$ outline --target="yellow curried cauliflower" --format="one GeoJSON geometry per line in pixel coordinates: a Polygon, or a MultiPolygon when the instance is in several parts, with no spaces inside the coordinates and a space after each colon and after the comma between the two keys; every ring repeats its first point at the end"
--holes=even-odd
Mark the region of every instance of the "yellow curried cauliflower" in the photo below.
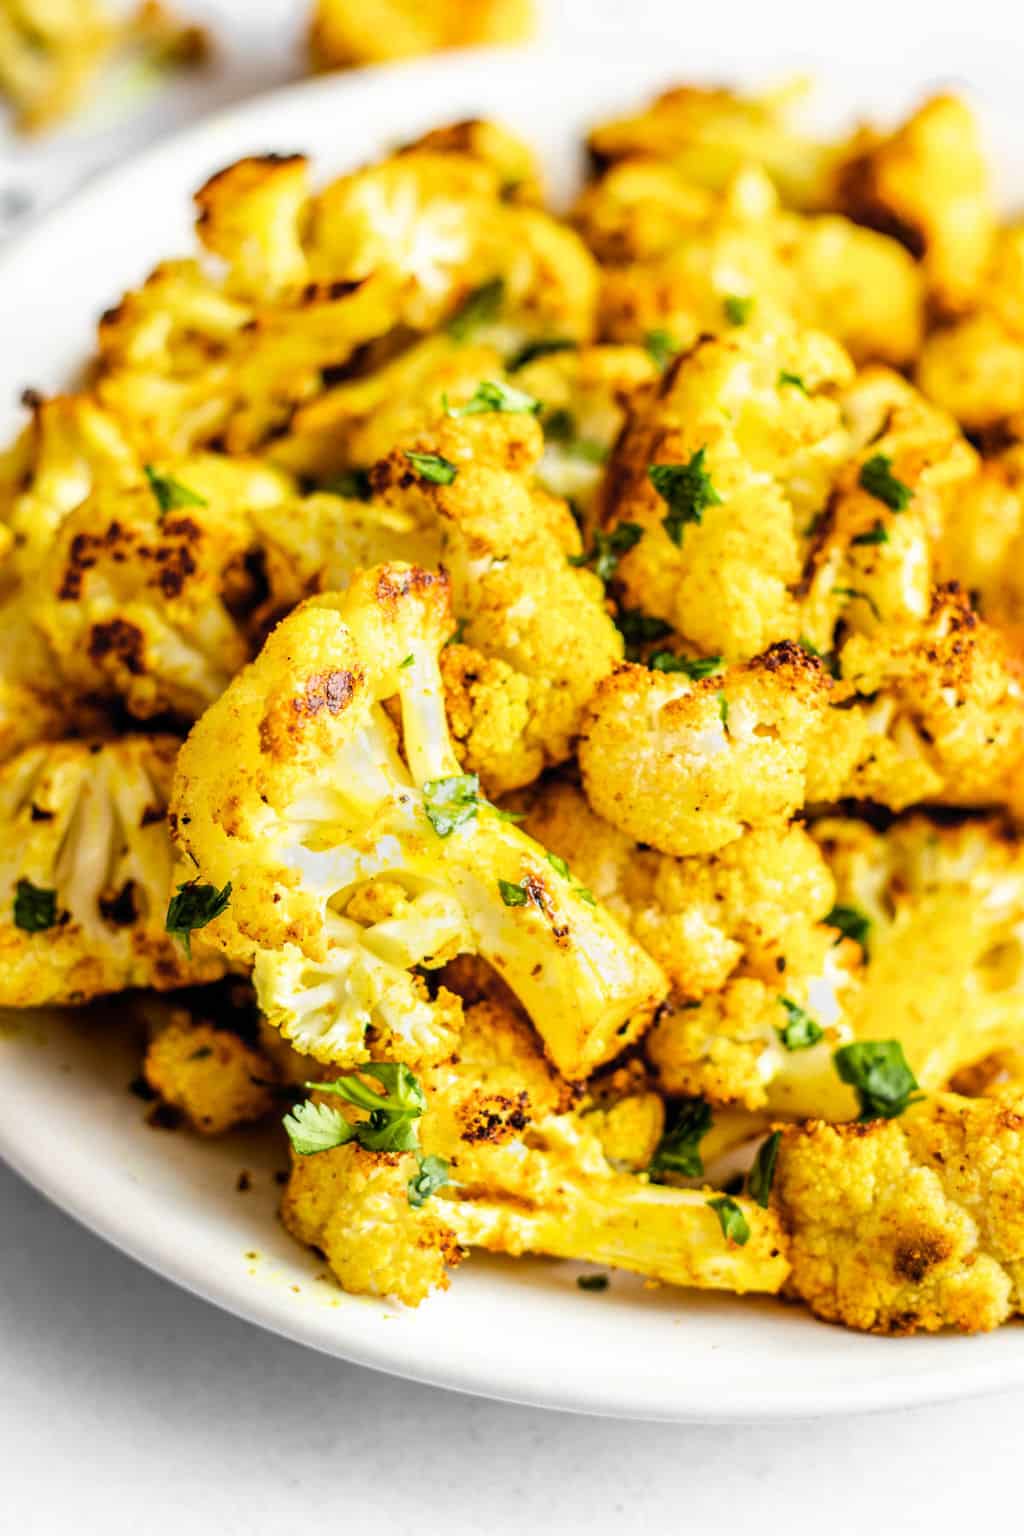
{"type": "Polygon", "coordinates": [[[593,164],[600,170],[619,162],[630,163],[648,155],[668,164],[699,187],[717,191],[741,169],[751,164],[764,167],[787,204],[798,208],[820,206],[830,193],[835,151],[798,130],[790,121],[795,105],[807,90],[804,82],[796,80],[772,91],[742,96],[725,88],[684,85],[665,91],[637,113],[606,122],[593,129],[587,141],[593,164]]]}
{"type": "Polygon", "coordinates": [[[868,128],[855,135],[836,174],[840,206],[855,219],[901,240],[920,261],[931,297],[943,311],[958,311],[973,302],[982,280],[995,233],[994,201],[977,122],[967,103],[952,95],[932,96],[889,136],[868,128]]]}
{"type": "MultiPolygon", "coordinates": [[[[622,1267],[670,1284],[774,1292],[784,1283],[788,1269],[775,1216],[749,1200],[735,1202],[750,1231],[744,1245],[725,1237],[706,1190],[672,1188],[614,1168],[604,1150],[605,1114],[573,1112],[526,1029],[510,1011],[485,1002],[469,1008],[456,1055],[423,1073],[426,1107],[419,1124],[422,1153],[447,1161],[447,1181],[417,1205],[412,1203],[418,1162],[412,1152],[368,1152],[352,1142],[335,1149],[295,1158],[281,1214],[293,1235],[322,1249],[344,1289],[393,1296],[412,1306],[448,1282],[447,1269],[474,1246],[515,1255],[532,1252],[622,1267]]],[[[635,1133],[627,1139],[633,1151],[640,1149],[635,1133]]]]}
{"type": "Polygon", "coordinates": [[[804,581],[801,635],[824,654],[834,650],[837,624],[842,621],[846,631],[872,633],[896,621],[923,621],[929,613],[934,583],[943,567],[947,526],[978,473],[978,457],[952,417],[929,402],[901,376],[886,368],[868,367],[841,393],[841,412],[850,437],[851,457],[837,474],[833,492],[813,531],[804,581]],[[881,484],[870,478],[881,469],[881,484]]]}
{"type": "Polygon", "coordinates": [[[943,579],[958,579],[987,622],[1010,628],[1024,627],[1024,445],[1016,444],[983,461],[975,477],[965,485],[947,510],[938,562],[943,579]]]}
{"type": "Polygon", "coordinates": [[[790,1288],[822,1319],[884,1335],[953,1329],[968,1333],[993,1329],[1024,1308],[1024,1098],[1018,1091],[996,1099],[969,1099],[942,1093],[894,1120],[833,1126],[817,1120],[782,1132],[772,1200],[789,1234],[790,1288]]]}
{"type": "Polygon", "coordinates": [[[799,635],[799,607],[794,590],[801,577],[805,530],[827,500],[835,473],[849,454],[849,440],[834,391],[852,380],[852,367],[844,351],[822,333],[759,330],[746,325],[728,336],[702,343],[667,371],[656,393],[640,395],[610,462],[603,499],[603,521],[610,532],[629,524],[642,531],[619,560],[616,575],[625,608],[638,608],[667,622],[698,651],[737,659],[753,656],[776,641],[799,635]],[[650,466],[660,466],[666,483],[656,489],[650,466]]]}
{"type": "Polygon", "coordinates": [[[274,1106],[273,1069],[269,1060],[234,1032],[193,1018],[186,1009],[176,1009],[148,1046],[143,1068],[145,1078],[164,1103],[181,1110],[189,1124],[202,1135],[215,1136],[266,1117],[274,1106]]]}
{"type": "Polygon", "coordinates": [[[346,0],[316,0],[310,25],[310,48],[314,65],[323,70],[380,63],[451,48],[519,43],[528,39],[535,28],[534,0],[428,0],[374,0],[354,6],[346,0]]]}
{"type": "Polygon", "coordinates": [[[1021,959],[1021,935],[1024,930],[1024,846],[996,820],[972,820],[958,826],[938,825],[919,814],[897,822],[883,834],[858,821],[827,818],[812,829],[835,879],[837,904],[866,924],[866,964],[850,1015],[855,1035],[865,1039],[889,1031],[898,1037],[916,1077],[926,1090],[936,1089],[992,1052],[1024,1045],[1024,966],[1021,959]]]}
{"type": "Polygon", "coordinates": [[[912,361],[920,344],[923,324],[923,284],[914,260],[897,242],[835,214],[808,216],[781,209],[775,188],[761,170],[747,166],[716,197],[701,190],[669,163],[625,160],[583,193],[574,217],[603,264],[599,317],[602,334],[617,341],[642,341],[647,333],[667,332],[678,347],[689,348],[703,335],[782,314],[800,325],[826,330],[860,362],[874,359],[902,366],[912,361]]]}
{"type": "Polygon", "coordinates": [[[585,714],[578,752],[584,788],[593,810],[637,840],[674,855],[715,852],[750,828],[782,824],[804,805],[810,746],[825,736],[830,679],[819,661],[793,642],[782,642],[746,664],[695,681],[681,673],[665,673],[626,663],[599,686],[585,714]]]}
{"type": "Polygon", "coordinates": [[[164,990],[218,978],[226,968],[220,956],[198,942],[191,958],[164,929],[172,887],[173,855],[166,824],[167,802],[178,744],[172,737],[126,736],[116,741],[66,741],[27,748],[0,769],[0,1004],[16,1007],[83,1002],[98,995],[144,985],[164,990]]]}
{"type": "Polygon", "coordinates": [[[453,625],[446,577],[394,563],[360,574],[343,597],[329,595],[299,607],[273,632],[256,662],[245,669],[195,727],[180,754],[173,809],[178,839],[204,881],[233,885],[228,909],[210,927],[209,936],[231,956],[254,960],[259,1005],[288,1041],[322,1061],[353,1065],[372,1052],[417,1063],[449,1055],[462,1010],[459,998],[442,987],[434,998],[414,967],[437,968],[460,952],[478,953],[493,964],[535,1020],[553,1060],[567,1077],[582,1077],[637,1038],[664,994],[666,984],[654,963],[536,844],[479,797],[477,780],[462,774],[448,738],[438,654],[453,625]],[[397,732],[382,704],[397,697],[402,750],[397,732]]]}
{"type": "Polygon", "coordinates": [[[387,508],[409,513],[417,523],[432,521],[440,528],[440,558],[451,579],[452,599],[463,645],[442,661],[452,727],[466,767],[480,774],[493,795],[533,781],[545,766],[560,763],[570,755],[588,698],[622,657],[622,639],[605,607],[603,581],[582,565],[580,534],[567,507],[531,484],[542,450],[542,432],[531,413],[489,411],[455,419],[447,416],[376,465],[370,475],[376,498],[387,508]],[[407,453],[437,455],[457,469],[450,483],[436,483],[418,474],[407,453]]]}
{"type": "MultiPolygon", "coordinates": [[[[131,715],[144,719],[170,712],[192,719],[221,692],[261,639],[267,625],[305,595],[318,566],[302,570],[303,549],[288,547],[296,541],[294,529],[307,515],[287,478],[255,462],[200,454],[184,461],[147,466],[150,482],[92,495],[64,519],[32,592],[31,617],[52,649],[64,681],[77,696],[120,701],[131,715]]],[[[333,503],[335,525],[343,523],[345,503],[333,503]]]]}

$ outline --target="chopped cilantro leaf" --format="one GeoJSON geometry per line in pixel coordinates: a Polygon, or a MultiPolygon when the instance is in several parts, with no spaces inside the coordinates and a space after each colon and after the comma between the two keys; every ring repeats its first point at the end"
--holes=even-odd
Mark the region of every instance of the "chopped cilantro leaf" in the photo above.
{"type": "Polygon", "coordinates": [[[413,653],[409,653],[399,665],[399,669],[407,669],[413,666],[415,657],[413,653]]]}
{"type": "Polygon", "coordinates": [[[500,312],[503,304],[505,287],[503,279],[496,278],[473,289],[460,306],[449,318],[445,327],[449,335],[457,341],[465,341],[480,327],[493,321],[500,312]]]}
{"type": "Polygon", "coordinates": [[[800,375],[783,369],[778,374],[778,387],[790,386],[797,388],[807,396],[808,392],[804,381],[800,375]]]}
{"type": "Polygon", "coordinates": [[[649,658],[650,669],[666,673],[681,673],[696,681],[712,675],[721,669],[724,663],[721,656],[693,658],[682,657],[668,651],[658,651],[649,658]]]}
{"type": "Polygon", "coordinates": [[[723,309],[728,323],[733,326],[742,326],[749,318],[754,306],[755,299],[751,296],[727,295],[723,301],[723,309]]]}
{"type": "Polygon", "coordinates": [[[479,778],[474,774],[467,774],[426,781],[423,786],[424,811],[438,837],[446,838],[459,828],[476,817],[480,803],[479,778]]]}
{"type": "Polygon", "coordinates": [[[876,520],[872,528],[854,537],[851,542],[855,546],[867,546],[884,544],[890,542],[888,530],[880,520],[876,520]]]}
{"type": "Polygon", "coordinates": [[[443,401],[446,414],[454,418],[492,412],[538,414],[542,408],[541,402],[531,395],[499,381],[486,380],[479,383],[472,397],[462,406],[449,406],[446,396],[443,401]]]}
{"type": "Polygon", "coordinates": [[[353,1140],[357,1128],[334,1107],[307,1100],[295,1106],[284,1118],[283,1124],[293,1149],[299,1156],[308,1156],[333,1149],[353,1140]]]}
{"type": "Polygon", "coordinates": [[[876,499],[882,502],[893,512],[900,513],[906,509],[913,497],[912,489],[893,475],[891,457],[877,453],[862,465],[859,477],[859,485],[876,499]]]}
{"type": "Polygon", "coordinates": [[[619,612],[615,620],[616,625],[624,639],[626,658],[632,660],[636,660],[640,649],[645,643],[666,638],[672,631],[671,625],[661,619],[645,613],[640,609],[627,609],[619,612]]]}
{"type": "Polygon", "coordinates": [[[820,1025],[801,1007],[788,997],[781,996],[777,999],[787,1015],[787,1022],[782,1026],[777,1027],[777,1032],[782,1043],[788,1051],[793,1052],[810,1048],[822,1038],[824,1032],[820,1025]]]}
{"type": "Polygon", "coordinates": [[[176,894],[171,898],[166,915],[165,928],[167,932],[180,938],[187,954],[191,958],[191,932],[204,927],[225,911],[229,904],[232,887],[230,880],[219,892],[214,885],[193,881],[179,884],[176,894]]]}
{"type": "Polygon", "coordinates": [[[701,447],[686,464],[653,464],[648,466],[648,476],[657,493],[668,504],[669,512],[661,523],[667,534],[678,547],[682,545],[684,527],[689,523],[701,524],[703,511],[708,507],[723,504],[704,466],[705,448],[701,447]]]}
{"type": "Polygon", "coordinates": [[[698,1178],[703,1175],[704,1167],[699,1144],[712,1127],[713,1121],[711,1108],[702,1097],[684,1099],[679,1102],[660,1140],[647,1170],[655,1183],[666,1173],[671,1172],[687,1177],[698,1178]]]}
{"type": "Polygon", "coordinates": [[[728,732],[729,722],[729,704],[728,699],[724,691],[719,690],[716,695],[720,718],[724,728],[728,732]]]}
{"type": "Polygon", "coordinates": [[[648,353],[654,362],[663,371],[679,350],[679,345],[676,339],[666,329],[655,329],[648,332],[644,339],[644,344],[648,353]]]}
{"type": "Polygon", "coordinates": [[[449,1181],[449,1164],[446,1159],[436,1155],[418,1156],[418,1172],[407,1182],[408,1204],[415,1208],[419,1208],[441,1187],[449,1181]]]}
{"type": "Polygon", "coordinates": [[[596,899],[591,890],[583,885],[576,885],[574,888],[574,894],[588,905],[593,906],[597,905],[596,899]]]}
{"type": "Polygon", "coordinates": [[[594,538],[594,544],[590,552],[568,558],[572,566],[581,567],[592,563],[596,574],[607,583],[615,573],[620,556],[634,547],[643,536],[644,530],[640,525],[630,522],[621,522],[610,532],[596,530],[594,538]]]}
{"type": "Polygon", "coordinates": [[[57,924],[57,894],[55,889],[38,887],[29,880],[22,878],[17,881],[13,903],[13,918],[16,927],[29,933],[46,931],[57,924]]]}
{"type": "Polygon", "coordinates": [[[870,929],[870,919],[856,907],[836,904],[824,919],[826,925],[838,929],[842,936],[854,940],[866,953],[868,946],[868,936],[870,929]]]}
{"type": "Polygon", "coordinates": [[[545,439],[551,442],[567,444],[576,436],[576,420],[572,413],[564,408],[558,408],[548,413],[543,422],[543,428],[545,439]]]}
{"type": "Polygon", "coordinates": [[[160,473],[152,465],[146,464],[143,469],[158,506],[161,516],[169,511],[192,507],[205,507],[209,504],[204,498],[171,476],[160,473]]]}
{"type": "Polygon", "coordinates": [[[723,1235],[729,1241],[739,1246],[745,1245],[751,1236],[749,1224],[741,1208],[731,1196],[724,1195],[709,1200],[705,1203],[717,1214],[723,1235]]]}
{"type": "Polygon", "coordinates": [[[547,861],[551,866],[562,878],[570,879],[570,872],[568,863],[565,859],[553,852],[548,851],[546,854],[547,861]]]}
{"type": "Polygon", "coordinates": [[[528,899],[527,891],[524,884],[512,882],[499,878],[497,882],[503,903],[508,907],[515,907],[526,906],[528,899]]]}
{"type": "Polygon", "coordinates": [[[919,1086],[905,1058],[901,1044],[894,1040],[884,1041],[856,1041],[841,1047],[834,1053],[834,1062],[840,1079],[854,1088],[860,1104],[862,1121],[878,1118],[895,1118],[906,1110],[919,1086]]]}
{"type": "Polygon", "coordinates": [[[495,806],[490,806],[499,820],[512,823],[520,823],[526,819],[525,813],[509,810],[495,806]]]}
{"type": "Polygon", "coordinates": [[[767,1208],[774,1177],[781,1137],[781,1132],[775,1130],[761,1144],[748,1174],[747,1187],[749,1195],[760,1206],[767,1208]]]}
{"type": "Polygon", "coordinates": [[[399,1063],[368,1062],[358,1070],[361,1075],[350,1074],[328,1082],[306,1082],[305,1087],[310,1090],[339,1096],[354,1106],[368,1112],[366,1119],[355,1123],[353,1135],[364,1149],[372,1151],[412,1151],[419,1146],[417,1122],[424,1110],[426,1102],[420,1083],[408,1067],[399,1063]],[[365,1077],[376,1080],[381,1089],[369,1087],[365,1077]]]}
{"type": "Polygon", "coordinates": [[[405,450],[404,455],[423,479],[433,483],[444,485],[450,484],[456,479],[457,467],[441,455],[405,450]]]}
{"type": "Polygon", "coordinates": [[[844,586],[836,586],[831,589],[833,594],[863,601],[869,608],[876,620],[880,622],[881,614],[877,604],[871,596],[860,589],[844,586]]]}

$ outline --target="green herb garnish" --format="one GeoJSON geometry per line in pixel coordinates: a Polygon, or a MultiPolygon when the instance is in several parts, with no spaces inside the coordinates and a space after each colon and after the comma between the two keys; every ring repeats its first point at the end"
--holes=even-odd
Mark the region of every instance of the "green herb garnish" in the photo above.
{"type": "Polygon", "coordinates": [[[527,393],[499,381],[486,380],[479,383],[472,397],[463,406],[452,406],[448,404],[447,397],[443,397],[444,411],[450,417],[456,418],[492,412],[538,414],[542,408],[541,402],[527,393]]]}
{"type": "Polygon", "coordinates": [[[872,528],[854,537],[851,542],[853,546],[869,546],[890,543],[889,533],[884,524],[877,519],[872,528]]]}
{"type": "Polygon", "coordinates": [[[644,339],[645,348],[652,359],[659,369],[664,370],[680,349],[677,341],[666,329],[655,329],[648,332],[644,339]]]}
{"type": "Polygon", "coordinates": [[[226,910],[230,900],[232,886],[230,881],[219,891],[215,886],[194,880],[179,885],[168,906],[165,923],[166,932],[181,939],[187,955],[191,958],[191,933],[207,925],[226,910]]]}
{"type": "Polygon", "coordinates": [[[406,450],[403,455],[413,466],[421,477],[429,482],[442,485],[450,484],[456,479],[457,467],[442,456],[435,454],[406,450]]]}
{"type": "Polygon", "coordinates": [[[16,927],[28,933],[45,931],[57,925],[57,893],[55,889],[38,887],[26,878],[17,880],[13,902],[13,918],[16,927]]]}
{"type": "Polygon", "coordinates": [[[901,513],[906,509],[913,497],[912,489],[892,474],[892,458],[883,454],[876,454],[862,465],[859,476],[859,485],[876,499],[882,502],[894,512],[901,513]]]}
{"type": "Polygon", "coordinates": [[[723,301],[723,309],[728,323],[733,326],[740,326],[746,323],[750,316],[755,302],[753,296],[728,295],[723,301]]]}
{"type": "Polygon", "coordinates": [[[836,904],[823,920],[826,925],[838,929],[843,937],[853,939],[866,953],[868,946],[868,936],[871,924],[869,918],[861,911],[855,907],[836,904]]]}
{"type": "Polygon", "coordinates": [[[784,369],[779,371],[778,378],[778,387],[792,386],[798,389],[806,395],[809,394],[802,376],[784,369]]]}
{"type": "Polygon", "coordinates": [[[863,601],[869,608],[876,620],[880,622],[881,614],[877,604],[871,596],[860,589],[844,586],[836,586],[831,589],[833,594],[863,601]]]}
{"type": "Polygon", "coordinates": [[[681,673],[697,681],[712,675],[721,669],[724,664],[721,656],[690,658],[682,657],[668,651],[659,651],[652,655],[648,664],[650,669],[666,673],[681,673]]]}
{"type": "Polygon", "coordinates": [[[553,852],[547,851],[546,858],[551,867],[563,878],[570,879],[570,872],[568,863],[565,859],[553,852]]]}
{"type": "Polygon", "coordinates": [[[438,837],[446,838],[459,828],[476,817],[480,803],[479,778],[474,774],[467,774],[426,781],[422,789],[425,813],[438,837]]]}
{"type": "Polygon", "coordinates": [[[729,723],[729,704],[728,699],[724,691],[719,690],[716,695],[718,705],[719,715],[724,728],[728,733],[729,723]]]}
{"type": "Polygon", "coordinates": [[[648,477],[658,494],[668,504],[669,512],[661,522],[667,534],[678,547],[682,545],[684,528],[689,523],[701,524],[703,511],[708,507],[723,504],[704,466],[705,448],[701,447],[686,464],[653,464],[648,466],[648,477]]]}
{"type": "Polygon", "coordinates": [[[345,470],[324,483],[323,490],[346,499],[365,501],[371,500],[372,487],[368,471],[361,468],[345,470]]]}
{"type": "Polygon", "coordinates": [[[910,1104],[918,1101],[914,1096],[919,1085],[905,1058],[901,1044],[896,1040],[884,1041],[856,1041],[839,1048],[834,1055],[835,1066],[841,1080],[854,1088],[860,1104],[862,1121],[878,1118],[894,1118],[902,1114],[910,1104]]]}
{"type": "Polygon", "coordinates": [[[777,1027],[778,1036],[787,1050],[793,1052],[810,1048],[823,1037],[824,1032],[821,1026],[801,1007],[788,997],[779,996],[778,1001],[787,1014],[787,1024],[777,1027]]]}
{"type": "Polygon", "coordinates": [[[699,1144],[712,1127],[713,1121],[711,1108],[702,1097],[684,1099],[676,1106],[673,1115],[660,1140],[647,1170],[656,1183],[662,1175],[669,1172],[696,1179],[703,1175],[704,1167],[699,1144]]]}
{"type": "Polygon", "coordinates": [[[495,278],[472,290],[463,302],[449,318],[445,327],[449,335],[458,341],[466,341],[476,329],[494,320],[500,312],[504,299],[505,284],[502,278],[495,278]]]}
{"type": "Polygon", "coordinates": [[[526,906],[528,899],[528,895],[525,883],[515,883],[499,878],[497,883],[503,903],[508,907],[517,907],[526,906]]]}
{"type": "Polygon", "coordinates": [[[204,498],[171,476],[160,473],[152,465],[146,464],[143,469],[158,506],[161,516],[169,511],[192,507],[205,507],[209,504],[204,498]]]}
{"type": "Polygon", "coordinates": [[[449,1181],[449,1164],[447,1160],[434,1154],[418,1158],[418,1172],[407,1183],[408,1205],[418,1209],[441,1187],[449,1181]]]}
{"type": "Polygon", "coordinates": [[[775,1131],[769,1135],[759,1148],[747,1177],[747,1187],[749,1195],[759,1206],[768,1207],[771,1189],[773,1184],[778,1153],[781,1141],[781,1132],[775,1131]]]}
{"type": "Polygon", "coordinates": [[[589,551],[569,558],[569,563],[577,568],[592,564],[596,574],[605,582],[609,581],[615,573],[620,557],[635,546],[643,536],[644,530],[640,525],[630,522],[620,522],[610,533],[599,530],[595,532],[593,548],[589,551]]]}
{"type": "Polygon", "coordinates": [[[526,343],[514,355],[507,365],[508,372],[514,373],[536,359],[565,350],[576,350],[578,342],[567,338],[547,338],[526,343]]]}
{"type": "Polygon", "coordinates": [[[359,1068],[360,1075],[351,1074],[328,1082],[306,1082],[307,1090],[339,1096],[354,1106],[368,1112],[366,1120],[354,1122],[351,1135],[365,1150],[382,1152],[411,1151],[418,1147],[418,1121],[426,1106],[424,1094],[416,1077],[405,1064],[369,1062],[359,1068]],[[363,1080],[366,1075],[380,1084],[380,1090],[371,1087],[363,1080]]]}
{"type": "Polygon", "coordinates": [[[619,612],[615,620],[616,625],[624,639],[627,659],[636,660],[642,646],[646,643],[665,638],[672,632],[672,626],[661,619],[645,613],[639,609],[627,609],[619,612]]]}
{"type": "Polygon", "coordinates": [[[745,1245],[751,1236],[749,1224],[741,1208],[731,1196],[724,1195],[709,1200],[705,1203],[717,1214],[723,1235],[729,1241],[739,1246],[745,1245]]]}

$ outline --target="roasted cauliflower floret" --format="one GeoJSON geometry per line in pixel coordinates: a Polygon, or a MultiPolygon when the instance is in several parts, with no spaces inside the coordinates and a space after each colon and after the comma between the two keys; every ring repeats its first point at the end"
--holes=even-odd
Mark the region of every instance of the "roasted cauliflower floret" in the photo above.
{"type": "Polygon", "coordinates": [[[818,206],[830,191],[832,150],[801,132],[790,123],[793,108],[805,92],[804,83],[796,81],[770,92],[742,96],[726,88],[683,85],[662,93],[638,113],[604,123],[591,131],[587,145],[597,167],[649,155],[668,162],[697,186],[717,190],[739,170],[752,163],[763,167],[774,181],[787,204],[796,207],[818,206]]]}
{"type": "Polygon", "coordinates": [[[309,264],[302,244],[303,220],[309,205],[311,193],[308,163],[303,155],[244,157],[207,180],[196,194],[196,231],[205,248],[225,263],[227,271],[226,291],[247,300],[268,300],[294,293],[309,281],[309,264]]]}
{"type": "Polygon", "coordinates": [[[186,1009],[177,1009],[148,1046],[143,1068],[146,1081],[163,1102],[181,1111],[190,1125],[202,1135],[219,1135],[239,1126],[264,1118],[274,1106],[273,1069],[267,1058],[247,1044],[236,1032],[193,1019],[186,1009]]]}
{"type": "Polygon", "coordinates": [[[437,655],[452,625],[446,579],[411,566],[377,567],[356,579],[343,599],[329,596],[299,608],[273,632],[263,651],[198,723],[181,753],[174,806],[179,840],[207,882],[233,886],[229,906],[207,931],[229,954],[253,959],[260,1004],[287,1039],[324,1062],[353,1064],[373,1052],[415,1062],[437,1060],[449,1054],[461,1011],[459,1000],[443,988],[432,998],[416,967],[436,968],[460,952],[477,952],[494,965],[536,1021],[554,1061],[570,1077],[582,1076],[619,1051],[645,1027],[665,988],[658,968],[533,841],[481,800],[475,778],[461,773],[448,736],[437,655]],[[397,696],[401,723],[401,756],[398,735],[382,703],[397,696]]]}
{"type": "Polygon", "coordinates": [[[1024,1045],[1024,853],[1019,840],[994,821],[970,821],[960,826],[940,826],[919,815],[898,822],[883,835],[861,822],[828,818],[812,829],[835,879],[837,908],[858,923],[867,957],[860,988],[851,1007],[851,1024],[858,1037],[871,1038],[882,1028],[897,1034],[916,1077],[925,1089],[936,1089],[993,1051],[1024,1045]]]}
{"type": "MultiPolygon", "coordinates": [[[[284,538],[303,511],[286,478],[257,464],[205,455],[170,465],[148,466],[149,483],[92,496],[64,519],[33,594],[32,618],[52,648],[65,681],[79,696],[119,699],[135,717],[148,718],[170,711],[189,719],[216,697],[258,644],[267,623],[304,596],[310,574],[272,534],[273,508],[284,538]]],[[[336,503],[337,522],[343,521],[344,503],[336,503]]]]}
{"type": "Polygon", "coordinates": [[[458,653],[443,666],[451,696],[450,713],[467,768],[480,774],[492,794],[530,782],[544,767],[569,757],[585,706],[595,687],[622,657],[622,639],[605,608],[603,583],[584,566],[579,533],[567,507],[533,487],[530,479],[542,451],[541,431],[531,413],[490,411],[454,419],[448,416],[373,468],[371,478],[378,500],[425,522],[417,508],[427,507],[440,532],[442,561],[451,578],[453,603],[463,644],[486,661],[458,653]],[[451,466],[438,481],[417,472],[420,456],[451,466]],[[527,680],[528,717],[523,725],[521,679],[527,680]]]}
{"type": "Polygon", "coordinates": [[[162,990],[218,978],[225,968],[222,959],[199,941],[190,957],[164,930],[172,886],[173,855],[165,821],[177,743],[172,737],[138,737],[108,742],[70,741],[28,748],[0,769],[0,847],[0,1003],[16,1007],[83,1002],[96,995],[146,985],[162,990]]]}
{"type": "Polygon", "coordinates": [[[635,529],[615,571],[624,606],[661,618],[701,652],[736,658],[753,656],[773,642],[799,634],[799,611],[794,589],[801,575],[805,528],[827,500],[833,477],[850,450],[834,388],[850,381],[853,371],[844,351],[822,334],[742,329],[733,336],[703,343],[666,372],[655,395],[640,395],[609,467],[604,496],[604,523],[610,531],[635,529]]]}
{"type": "Polygon", "coordinates": [[[837,169],[840,204],[853,218],[900,239],[921,262],[930,293],[942,309],[955,311],[972,302],[983,276],[995,231],[994,203],[976,119],[965,101],[950,94],[931,97],[889,136],[867,129],[854,137],[845,162],[837,169]]]}
{"type": "Polygon", "coordinates": [[[1017,628],[1024,625],[1024,445],[1014,445],[983,461],[975,477],[962,488],[947,510],[939,559],[942,579],[957,579],[975,602],[982,616],[993,624],[1017,628]]]}
{"type": "Polygon", "coordinates": [[[461,120],[432,129],[405,147],[409,152],[418,150],[464,155],[479,160],[498,174],[501,197],[510,201],[541,205],[543,201],[543,170],[532,146],[505,126],[492,120],[475,118],[461,120]]]}
{"type": "Polygon", "coordinates": [[[824,1319],[874,1333],[903,1334],[951,1328],[970,1333],[994,1328],[1024,1307],[1024,1100],[1019,1092],[992,1101],[940,1094],[896,1120],[833,1126],[817,1120],[782,1132],[772,1199],[789,1233],[790,1289],[824,1319]]]}
{"type": "Polygon", "coordinates": [[[599,322],[603,333],[618,341],[642,341],[645,334],[665,332],[687,350],[701,336],[780,313],[798,323],[827,331],[859,361],[878,360],[902,366],[916,354],[922,334],[922,280],[913,259],[897,242],[838,215],[805,216],[781,210],[773,185],[761,171],[749,167],[736,175],[718,198],[703,193],[670,165],[627,161],[613,167],[601,181],[585,191],[576,212],[577,222],[601,259],[609,263],[602,277],[599,322]]]}
{"type": "Polygon", "coordinates": [[[68,733],[72,723],[66,695],[56,675],[55,661],[48,646],[31,624],[31,604],[22,595],[14,595],[0,601],[0,764],[23,748],[43,740],[55,740],[68,733]]]}
{"type": "Polygon", "coordinates": [[[417,1144],[436,1169],[439,1160],[445,1177],[425,1198],[416,1175],[425,1160],[419,1152],[367,1152],[350,1141],[335,1150],[296,1156],[283,1208],[285,1224],[302,1240],[322,1248],[345,1289],[388,1294],[415,1305],[432,1288],[447,1285],[446,1267],[473,1246],[511,1254],[534,1252],[624,1267],[672,1284],[777,1291],[787,1270],[774,1217],[752,1202],[734,1202],[743,1241],[725,1237],[719,1214],[709,1204],[710,1190],[684,1190],[651,1184],[645,1177],[615,1171],[603,1148],[604,1113],[575,1113],[515,1015],[488,1003],[470,1007],[457,1055],[424,1072],[417,1144]]]}
{"type": "Polygon", "coordinates": [[[674,855],[712,852],[739,837],[747,827],[783,824],[805,801],[809,744],[820,734],[828,703],[829,679],[819,662],[793,643],[782,643],[754,660],[725,673],[694,680],[682,673],[662,673],[626,663],[599,687],[588,708],[578,749],[586,796],[596,812],[637,840],[674,855]]]}
{"type": "Polygon", "coordinates": [[[379,63],[450,48],[524,42],[533,30],[535,16],[533,0],[435,0],[427,7],[418,0],[377,0],[355,7],[343,0],[316,0],[310,27],[310,47],[315,67],[326,70],[379,63]]]}

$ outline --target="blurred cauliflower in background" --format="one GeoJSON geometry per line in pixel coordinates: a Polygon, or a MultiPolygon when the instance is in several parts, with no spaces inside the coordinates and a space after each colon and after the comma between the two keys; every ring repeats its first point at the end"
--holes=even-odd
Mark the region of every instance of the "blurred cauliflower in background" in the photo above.
{"type": "Polygon", "coordinates": [[[527,40],[535,27],[535,0],[371,0],[367,3],[355,3],[351,0],[316,0],[310,26],[310,48],[314,66],[322,70],[380,63],[443,49],[516,43],[527,40]]]}

